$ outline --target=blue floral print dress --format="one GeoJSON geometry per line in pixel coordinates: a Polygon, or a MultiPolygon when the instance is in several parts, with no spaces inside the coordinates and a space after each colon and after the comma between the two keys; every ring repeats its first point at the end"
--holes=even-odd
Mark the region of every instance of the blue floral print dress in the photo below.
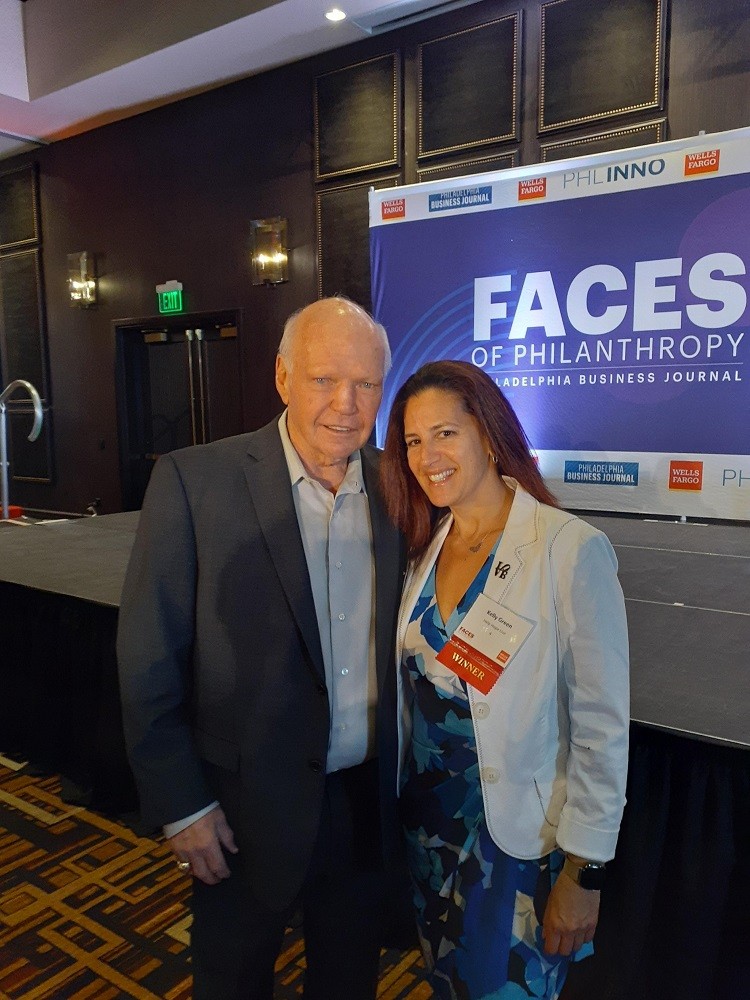
{"type": "MultiPolygon", "coordinates": [[[[525,1000],[529,997],[557,1000],[571,959],[544,954],[541,923],[550,889],[561,870],[564,858],[559,849],[539,860],[518,860],[507,855],[494,844],[486,828],[475,740],[465,683],[435,658],[484,587],[494,558],[491,553],[446,624],[442,620],[436,599],[435,566],[425,584],[408,625],[401,664],[412,716],[412,738],[402,778],[401,804],[420,940],[435,996],[444,1000],[525,1000]]],[[[573,955],[573,961],[592,953],[592,945],[586,945],[573,955]]]]}

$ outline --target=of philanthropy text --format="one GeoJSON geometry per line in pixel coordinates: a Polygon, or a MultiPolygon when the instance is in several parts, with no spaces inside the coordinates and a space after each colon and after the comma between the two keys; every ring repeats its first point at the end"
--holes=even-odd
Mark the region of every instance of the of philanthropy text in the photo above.
{"type": "Polygon", "coordinates": [[[545,384],[569,384],[580,377],[580,385],[667,381],[680,382],[742,381],[746,331],[740,327],[748,318],[747,268],[743,259],[733,252],[714,252],[688,263],[679,258],[636,261],[631,275],[610,264],[595,264],[584,268],[561,289],[550,271],[498,274],[474,279],[473,364],[503,373],[506,377],[526,375],[541,381],[540,370],[554,372],[556,381],[545,384]]]}

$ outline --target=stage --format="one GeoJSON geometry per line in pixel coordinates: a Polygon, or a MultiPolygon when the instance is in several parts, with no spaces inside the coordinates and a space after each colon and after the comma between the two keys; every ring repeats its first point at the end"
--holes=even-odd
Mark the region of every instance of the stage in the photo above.
{"type": "MultiPolygon", "coordinates": [[[[747,669],[747,652],[750,647],[750,526],[688,523],[617,516],[583,515],[585,519],[608,535],[616,551],[628,614],[631,660],[631,721],[659,730],[731,746],[750,747],[750,673],[747,669]]],[[[23,527],[6,526],[0,530],[0,582],[117,609],[124,575],[138,520],[138,511],[23,527]]]]}
{"type": "Polygon", "coordinates": [[[750,672],[747,665],[750,646],[750,526],[688,523],[607,516],[585,516],[586,520],[606,533],[615,548],[628,616],[631,664],[631,721],[672,733],[723,744],[750,748],[750,672]]]}
{"type": "Polygon", "coordinates": [[[48,593],[63,595],[95,604],[118,608],[124,577],[138,522],[139,511],[100,516],[50,521],[37,524],[21,525],[0,523],[0,581],[48,593]]]}

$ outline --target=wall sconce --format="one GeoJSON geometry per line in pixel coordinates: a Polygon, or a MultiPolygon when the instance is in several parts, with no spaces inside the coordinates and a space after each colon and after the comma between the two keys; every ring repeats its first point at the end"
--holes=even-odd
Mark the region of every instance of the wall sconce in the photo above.
{"type": "Polygon", "coordinates": [[[97,299],[97,282],[95,270],[95,254],[85,251],[67,254],[68,268],[68,287],[71,307],[87,308],[96,305],[97,299]]]}
{"type": "Polygon", "coordinates": [[[274,285],[288,281],[287,219],[279,217],[251,221],[251,240],[252,284],[257,285],[274,285]]]}

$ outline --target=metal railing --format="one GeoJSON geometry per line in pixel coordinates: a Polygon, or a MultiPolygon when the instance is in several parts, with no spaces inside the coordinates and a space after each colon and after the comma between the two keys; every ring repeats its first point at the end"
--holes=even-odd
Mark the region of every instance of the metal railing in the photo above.
{"type": "Polygon", "coordinates": [[[38,392],[30,382],[18,378],[7,385],[0,395],[0,497],[2,506],[0,515],[4,521],[9,518],[9,499],[7,437],[7,401],[14,392],[20,388],[25,389],[33,405],[34,420],[32,429],[28,436],[28,441],[35,441],[41,430],[43,419],[43,414],[41,402],[38,392]]]}

